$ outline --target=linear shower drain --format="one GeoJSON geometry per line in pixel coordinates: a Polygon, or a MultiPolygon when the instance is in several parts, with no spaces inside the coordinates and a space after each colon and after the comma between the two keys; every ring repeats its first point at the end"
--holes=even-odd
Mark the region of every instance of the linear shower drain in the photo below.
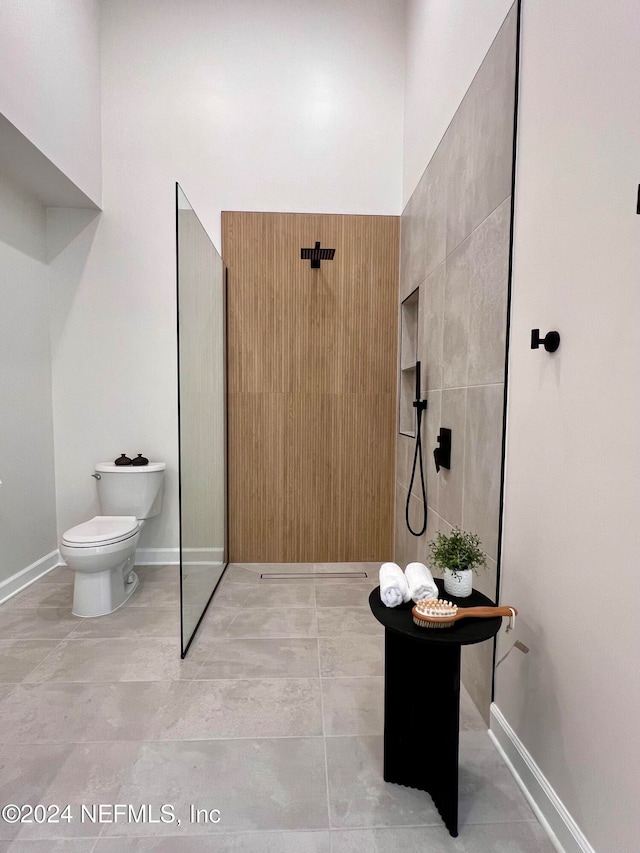
{"type": "Polygon", "coordinates": [[[273,572],[271,573],[262,573],[259,578],[267,580],[296,579],[319,578],[323,579],[344,578],[368,578],[367,572],[320,572],[316,573],[312,572],[288,573],[290,572],[279,573],[273,572]]]}

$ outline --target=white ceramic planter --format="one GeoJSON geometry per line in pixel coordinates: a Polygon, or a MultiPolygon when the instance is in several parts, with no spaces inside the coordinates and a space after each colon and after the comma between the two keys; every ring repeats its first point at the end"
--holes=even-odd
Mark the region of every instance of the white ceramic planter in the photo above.
{"type": "Polygon", "coordinates": [[[471,569],[466,569],[454,573],[448,570],[444,570],[444,589],[447,594],[460,598],[466,597],[472,594],[472,581],[473,573],[471,569]]]}

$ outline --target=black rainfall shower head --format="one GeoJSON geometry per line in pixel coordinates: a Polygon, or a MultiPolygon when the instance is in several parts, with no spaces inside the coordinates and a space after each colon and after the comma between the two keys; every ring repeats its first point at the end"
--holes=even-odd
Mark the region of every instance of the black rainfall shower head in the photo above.
{"type": "Polygon", "coordinates": [[[321,260],[334,260],[335,249],[320,248],[320,241],[315,241],[315,248],[301,248],[301,260],[311,260],[310,268],[320,268],[320,264],[321,260]]]}

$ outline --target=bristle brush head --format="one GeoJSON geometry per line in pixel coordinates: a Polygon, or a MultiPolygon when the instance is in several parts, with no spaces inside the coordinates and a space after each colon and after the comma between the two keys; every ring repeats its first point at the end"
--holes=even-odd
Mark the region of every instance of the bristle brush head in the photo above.
{"type": "Polygon", "coordinates": [[[449,601],[434,599],[422,599],[412,608],[413,622],[420,627],[442,628],[451,627],[454,623],[458,608],[449,601]]]}
{"type": "Polygon", "coordinates": [[[437,622],[426,621],[414,616],[413,619],[414,623],[419,627],[426,628],[435,628],[435,629],[452,627],[455,623],[453,621],[437,622]]]}

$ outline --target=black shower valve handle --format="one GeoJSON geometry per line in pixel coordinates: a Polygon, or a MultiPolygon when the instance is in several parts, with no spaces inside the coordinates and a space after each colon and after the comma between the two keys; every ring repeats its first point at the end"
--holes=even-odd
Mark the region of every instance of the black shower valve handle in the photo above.
{"type": "Polygon", "coordinates": [[[451,463],[451,429],[447,428],[441,428],[437,440],[439,446],[435,448],[433,452],[436,471],[438,474],[441,468],[450,469],[451,463]]]}
{"type": "Polygon", "coordinates": [[[541,338],[539,329],[531,329],[531,349],[538,349],[542,343],[547,352],[554,352],[558,349],[560,342],[560,334],[556,331],[551,331],[541,338]]]}

